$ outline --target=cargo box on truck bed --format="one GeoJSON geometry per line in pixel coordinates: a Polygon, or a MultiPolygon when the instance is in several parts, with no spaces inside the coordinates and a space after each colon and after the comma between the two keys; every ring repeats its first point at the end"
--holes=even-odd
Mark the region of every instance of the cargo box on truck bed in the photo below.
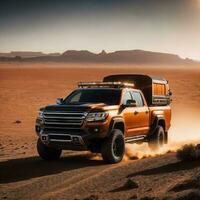
{"type": "Polygon", "coordinates": [[[133,74],[119,74],[117,75],[112,75],[104,77],[103,82],[117,82],[117,81],[130,83],[134,83],[136,89],[138,89],[142,91],[146,99],[148,106],[162,106],[169,105],[171,100],[170,98],[171,94],[169,87],[168,81],[162,78],[147,75],[133,74]]]}

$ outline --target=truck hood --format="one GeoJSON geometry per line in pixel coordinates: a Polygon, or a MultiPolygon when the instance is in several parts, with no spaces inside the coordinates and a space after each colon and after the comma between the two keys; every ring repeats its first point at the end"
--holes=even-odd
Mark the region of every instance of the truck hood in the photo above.
{"type": "Polygon", "coordinates": [[[49,105],[44,108],[44,111],[59,111],[57,112],[61,111],[62,113],[62,111],[75,112],[88,112],[92,110],[93,111],[101,111],[117,109],[119,107],[117,106],[109,106],[105,104],[101,103],[91,104],[90,102],[89,104],[85,104],[77,105],[78,104],[73,105],[61,104],[49,105]]]}

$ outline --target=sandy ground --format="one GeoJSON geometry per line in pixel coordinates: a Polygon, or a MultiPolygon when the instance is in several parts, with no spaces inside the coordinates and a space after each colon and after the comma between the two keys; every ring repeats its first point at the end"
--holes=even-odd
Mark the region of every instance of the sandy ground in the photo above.
{"type": "Polygon", "coordinates": [[[174,68],[144,66],[112,65],[72,64],[57,64],[53,63],[43,64],[19,64],[21,63],[9,64],[1,63],[0,66],[0,181],[0,199],[82,199],[86,198],[93,199],[140,199],[144,197],[157,197],[166,199],[181,198],[193,194],[198,195],[195,184],[189,184],[178,189],[172,189],[177,184],[184,184],[184,181],[196,181],[195,177],[200,177],[200,162],[194,162],[185,164],[177,161],[174,153],[138,160],[136,161],[131,159],[135,155],[141,158],[145,156],[156,156],[144,145],[129,145],[127,149],[127,155],[122,163],[115,165],[105,165],[99,156],[89,154],[85,152],[74,152],[68,151],[64,152],[63,157],[60,161],[51,163],[45,162],[38,158],[35,147],[37,137],[34,132],[34,123],[38,108],[44,105],[54,103],[56,98],[65,96],[76,87],[76,83],[80,81],[92,81],[101,80],[103,76],[118,73],[141,73],[162,76],[169,80],[173,94],[173,100],[172,107],[173,111],[172,126],[170,130],[170,143],[160,155],[170,150],[175,150],[184,143],[192,142],[196,143],[200,141],[200,68],[189,66],[174,68]],[[136,181],[139,187],[131,189],[129,185],[125,184],[128,179],[136,181]]]}

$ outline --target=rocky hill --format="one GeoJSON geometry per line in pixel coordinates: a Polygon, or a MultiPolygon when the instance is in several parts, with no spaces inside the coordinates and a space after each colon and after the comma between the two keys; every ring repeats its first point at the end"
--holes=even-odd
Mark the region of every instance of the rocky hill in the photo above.
{"type": "Polygon", "coordinates": [[[57,62],[71,62],[78,63],[82,62],[95,63],[139,63],[166,64],[177,64],[192,63],[193,61],[189,59],[183,59],[177,55],[165,53],[145,51],[141,50],[131,50],[117,51],[109,53],[107,53],[103,50],[101,53],[97,54],[91,52],[86,50],[77,51],[75,50],[68,50],[61,54],[56,53],[54,54],[44,54],[41,52],[35,52],[35,54],[26,53],[20,54],[21,53],[14,54],[11,52],[13,56],[7,56],[4,54],[0,54],[0,61],[18,61],[41,62],[50,62],[48,61],[57,62]]]}

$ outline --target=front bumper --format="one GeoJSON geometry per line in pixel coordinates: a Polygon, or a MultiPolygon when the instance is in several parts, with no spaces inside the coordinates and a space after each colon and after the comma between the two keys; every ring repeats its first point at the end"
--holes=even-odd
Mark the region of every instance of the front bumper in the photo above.
{"type": "Polygon", "coordinates": [[[51,131],[47,130],[45,130],[45,124],[40,120],[42,119],[37,119],[36,121],[35,130],[37,134],[43,143],[49,146],[61,149],[72,150],[87,150],[89,145],[96,139],[100,139],[106,137],[106,136],[108,132],[108,122],[89,123],[85,124],[79,129],[58,130],[51,131]]]}
{"type": "Polygon", "coordinates": [[[48,146],[49,146],[61,149],[72,150],[87,150],[87,146],[83,139],[83,137],[79,135],[64,134],[50,133],[40,133],[40,136],[39,136],[42,142],[48,146]]]}

